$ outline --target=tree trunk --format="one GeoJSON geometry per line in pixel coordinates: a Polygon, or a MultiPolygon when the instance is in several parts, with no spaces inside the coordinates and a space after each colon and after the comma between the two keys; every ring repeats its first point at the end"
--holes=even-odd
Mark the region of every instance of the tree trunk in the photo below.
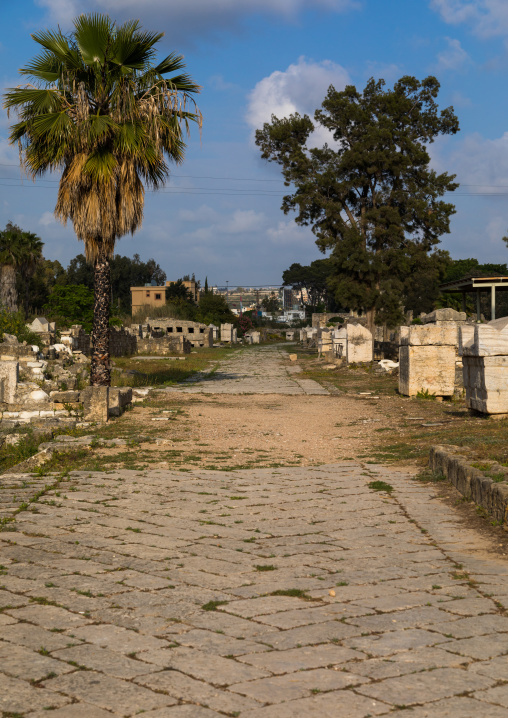
{"type": "Polygon", "coordinates": [[[16,287],[16,274],[14,265],[10,264],[5,264],[1,266],[0,283],[0,303],[3,307],[12,312],[16,312],[18,309],[18,299],[16,287]]]}
{"type": "Polygon", "coordinates": [[[375,315],[376,311],[375,308],[371,308],[366,311],[367,324],[367,328],[373,335],[374,337],[375,323],[375,315]]]}
{"type": "Polygon", "coordinates": [[[92,351],[90,385],[95,386],[110,386],[111,381],[110,372],[110,364],[109,341],[110,334],[109,325],[109,318],[111,287],[110,268],[109,259],[106,255],[101,253],[95,260],[94,265],[94,312],[92,336],[92,351]]]}

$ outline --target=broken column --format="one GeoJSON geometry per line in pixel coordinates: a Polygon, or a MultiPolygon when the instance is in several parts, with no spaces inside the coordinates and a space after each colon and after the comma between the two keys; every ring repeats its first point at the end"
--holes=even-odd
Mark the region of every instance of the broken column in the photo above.
{"type": "Polygon", "coordinates": [[[508,414],[508,317],[504,317],[486,324],[475,324],[473,337],[466,342],[466,335],[461,337],[464,385],[466,393],[466,404],[469,408],[482,413],[497,415],[508,414]]]}
{"type": "Polygon", "coordinates": [[[15,402],[16,389],[19,377],[19,365],[18,361],[10,360],[2,360],[0,363],[0,403],[11,404],[15,402]]]}
{"type": "Polygon", "coordinates": [[[455,386],[455,366],[457,341],[457,327],[452,322],[450,326],[430,324],[401,327],[401,345],[399,351],[399,393],[408,396],[415,396],[420,392],[426,392],[438,396],[453,396],[455,386]]]}

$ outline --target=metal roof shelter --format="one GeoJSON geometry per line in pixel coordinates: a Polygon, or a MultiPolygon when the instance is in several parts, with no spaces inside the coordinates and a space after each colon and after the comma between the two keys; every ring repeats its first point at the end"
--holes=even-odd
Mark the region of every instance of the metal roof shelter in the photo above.
{"type": "Polygon", "coordinates": [[[508,276],[495,277],[473,276],[466,276],[466,277],[440,285],[440,290],[445,293],[462,292],[462,303],[463,311],[466,311],[466,293],[476,293],[477,315],[477,321],[480,321],[480,300],[481,292],[490,292],[491,298],[491,320],[496,319],[496,291],[508,291],[508,276]]]}

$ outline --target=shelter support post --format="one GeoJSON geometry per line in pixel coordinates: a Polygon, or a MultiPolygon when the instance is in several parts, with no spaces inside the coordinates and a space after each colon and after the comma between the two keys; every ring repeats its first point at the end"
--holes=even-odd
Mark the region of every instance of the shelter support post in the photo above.
{"type": "Polygon", "coordinates": [[[496,305],[496,289],[495,285],[491,285],[491,320],[495,320],[496,318],[496,313],[495,309],[496,305]]]}
{"type": "Polygon", "coordinates": [[[477,322],[481,322],[481,312],[480,291],[478,288],[476,291],[476,300],[477,308],[476,312],[477,314],[477,322]]]}

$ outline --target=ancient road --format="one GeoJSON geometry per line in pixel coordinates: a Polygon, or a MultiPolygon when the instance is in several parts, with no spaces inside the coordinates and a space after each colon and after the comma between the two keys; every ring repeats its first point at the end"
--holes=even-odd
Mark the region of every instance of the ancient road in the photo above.
{"type": "Polygon", "coordinates": [[[276,347],[257,347],[240,353],[221,363],[219,370],[209,374],[200,381],[193,382],[192,386],[184,389],[177,389],[171,388],[167,391],[182,391],[186,393],[239,394],[251,393],[258,394],[278,394],[295,395],[299,394],[316,395],[327,395],[328,391],[315,381],[299,377],[300,367],[296,365],[286,366],[287,352],[276,347]]]}
{"type": "MultiPolygon", "coordinates": [[[[316,467],[214,472],[144,471],[74,472],[16,517],[16,531],[0,532],[0,712],[34,718],[100,718],[141,715],[151,718],[212,718],[219,715],[247,718],[366,718],[385,714],[399,718],[506,718],[508,711],[508,563],[490,551],[490,543],[461,525],[453,510],[437,499],[433,486],[412,481],[410,472],[352,462],[316,467]],[[368,487],[374,481],[388,482],[394,489],[390,494],[368,487]]],[[[233,362],[219,371],[243,378],[249,392],[269,387],[263,377],[271,372],[282,389],[290,390],[293,377],[285,377],[273,352],[258,351],[240,365],[233,362]]],[[[2,475],[3,503],[27,500],[49,479],[2,475]]],[[[225,386],[225,377],[206,386],[225,386]]]]}

